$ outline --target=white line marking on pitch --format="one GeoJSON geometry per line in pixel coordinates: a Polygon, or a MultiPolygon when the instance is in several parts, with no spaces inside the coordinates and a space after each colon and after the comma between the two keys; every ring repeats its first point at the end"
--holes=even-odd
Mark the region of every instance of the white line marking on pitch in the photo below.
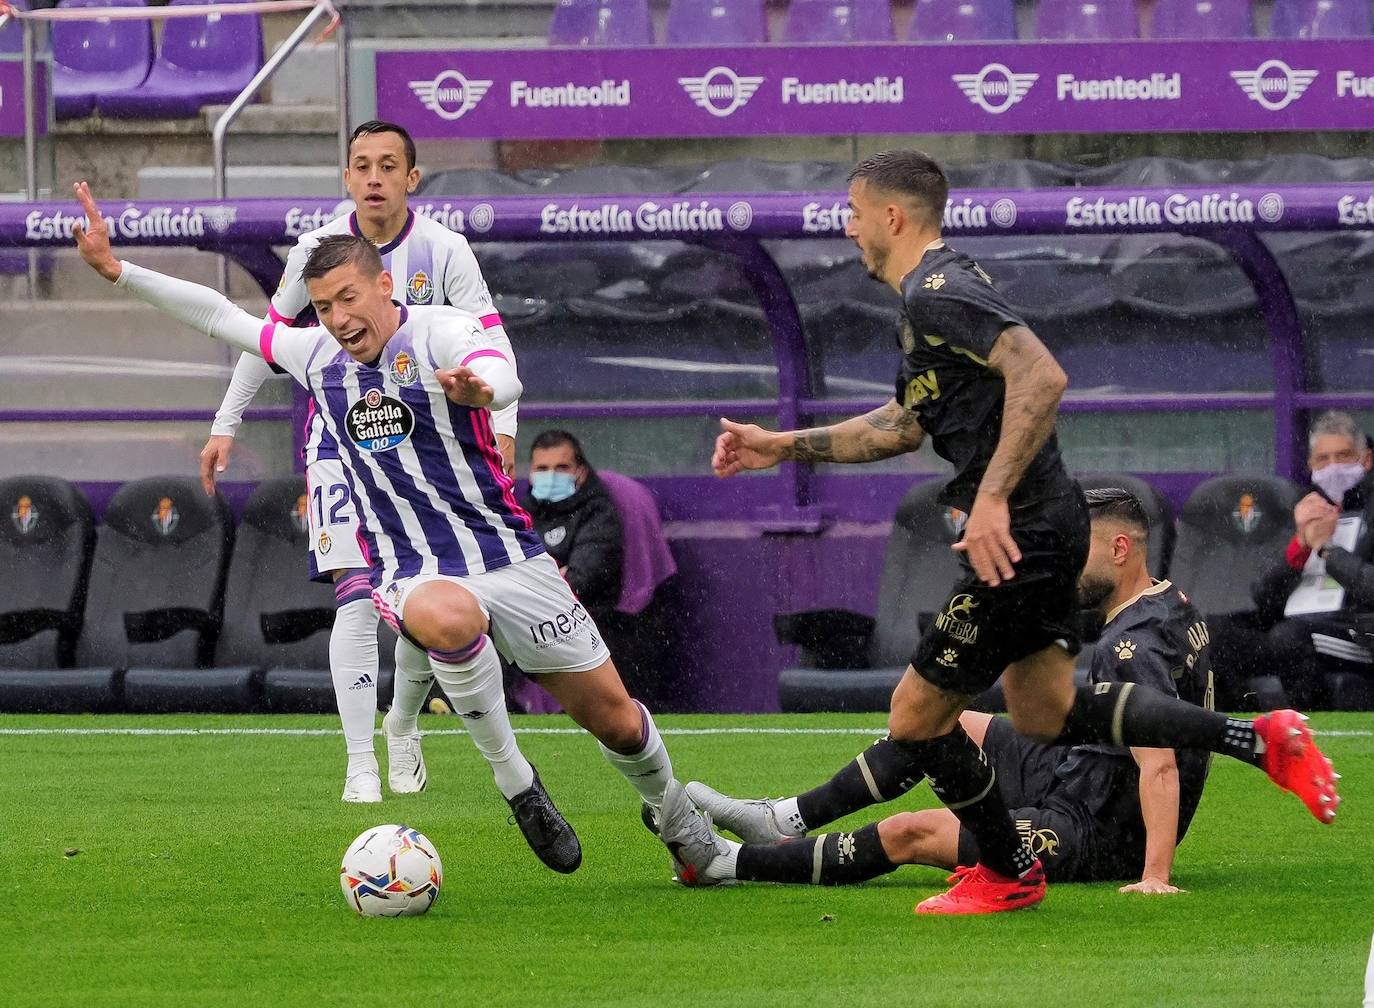
{"type": "MultiPolygon", "coordinates": [[[[281,728],[150,728],[128,727],[93,728],[0,728],[0,736],[267,736],[294,737],[336,737],[342,734],[338,729],[281,728]]],[[[712,728],[661,728],[661,734],[675,736],[771,735],[848,735],[881,736],[887,730],[881,726],[846,728],[726,727],[712,728]]],[[[542,728],[514,728],[517,735],[573,735],[586,734],[582,729],[574,727],[542,728]]],[[[1320,730],[1313,733],[1323,737],[1374,738],[1374,730],[1320,730]]],[[[427,737],[467,735],[463,729],[435,729],[422,732],[427,737]]],[[[382,735],[380,728],[375,734],[382,735]]]]}

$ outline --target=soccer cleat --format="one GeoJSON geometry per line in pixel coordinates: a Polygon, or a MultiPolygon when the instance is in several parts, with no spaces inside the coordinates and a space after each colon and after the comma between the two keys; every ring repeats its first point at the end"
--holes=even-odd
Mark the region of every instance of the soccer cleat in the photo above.
{"type": "Polygon", "coordinates": [[[795,836],[785,832],[779,827],[772,799],[735,799],[722,794],[700,782],[693,781],[687,784],[685,790],[690,801],[709,816],[719,826],[735,834],[747,843],[771,844],[795,836]]]}
{"type": "Polygon", "coordinates": [[[659,828],[658,824],[659,814],[659,810],[646,801],[643,801],[641,805],[641,819],[644,825],[655,837],[659,837],[659,828]]]}
{"type": "Polygon", "coordinates": [[[388,757],[388,784],[393,793],[400,794],[418,793],[424,790],[427,784],[427,774],[421,746],[421,734],[417,731],[409,735],[392,735],[389,723],[391,712],[383,718],[383,732],[386,742],[388,757]]]}
{"type": "Polygon", "coordinates": [[[347,777],[342,796],[342,801],[350,803],[378,803],[382,801],[381,787],[379,774],[374,770],[364,770],[347,777]]]}
{"type": "Polygon", "coordinates": [[[1331,762],[1316,745],[1302,715],[1295,711],[1285,709],[1262,715],[1254,720],[1254,732],[1265,742],[1265,751],[1262,755],[1262,767],[1277,786],[1296,795],[1319,822],[1326,824],[1333,822],[1341,800],[1337,794],[1335,782],[1338,778],[1331,762]]]}
{"type": "Polygon", "coordinates": [[[543,785],[536,770],[531,786],[507,801],[513,811],[509,821],[518,826],[531,849],[547,867],[557,872],[566,874],[574,872],[581,864],[582,852],[578,838],[570,825],[560,813],[543,785]]]}
{"type": "Polygon", "coordinates": [[[1046,880],[1041,862],[1037,859],[1029,871],[1020,878],[1011,878],[998,874],[980,864],[970,867],[959,866],[946,880],[954,884],[950,890],[922,901],[915,907],[914,913],[926,915],[969,915],[1011,911],[1032,907],[1042,902],[1046,893],[1046,880]]]}
{"type": "Polygon", "coordinates": [[[729,853],[727,845],[715,835],[709,814],[698,810],[679,781],[673,779],[667,786],[658,818],[660,836],[672,857],[677,880],[685,886],[694,887],[718,885],[720,880],[708,878],[707,871],[709,865],[718,857],[729,853]]]}

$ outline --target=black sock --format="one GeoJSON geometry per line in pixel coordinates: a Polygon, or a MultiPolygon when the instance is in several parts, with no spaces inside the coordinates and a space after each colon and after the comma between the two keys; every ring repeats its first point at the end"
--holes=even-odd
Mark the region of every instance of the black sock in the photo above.
{"type": "Polygon", "coordinates": [[[1074,703],[1054,744],[1108,743],[1123,746],[1202,749],[1233,757],[1257,766],[1261,765],[1263,747],[1258,745],[1252,722],[1234,718],[1170,697],[1149,687],[1133,683],[1106,682],[1077,688],[1074,703]]]}
{"type": "Polygon", "coordinates": [[[996,775],[985,754],[957,723],[953,731],[928,743],[931,753],[928,770],[932,790],[976,840],[983,865],[1004,876],[1018,878],[1031,868],[1035,857],[1016,829],[996,782],[996,775]]]}
{"type": "Polygon", "coordinates": [[[737,852],[736,877],[742,880],[831,885],[854,884],[889,873],[897,867],[887,856],[883,848],[876,823],[851,833],[839,832],[795,839],[767,845],[746,844],[737,852]]]}
{"type": "Polygon", "coordinates": [[[924,777],[924,743],[904,743],[886,736],[878,740],[825,783],[797,797],[798,812],[807,830],[814,830],[856,811],[878,803],[893,800],[917,785],[924,777]]]}

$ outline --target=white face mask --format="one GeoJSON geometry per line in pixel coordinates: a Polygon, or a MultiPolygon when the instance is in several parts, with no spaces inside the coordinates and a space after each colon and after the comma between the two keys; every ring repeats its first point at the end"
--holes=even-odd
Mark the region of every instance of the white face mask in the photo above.
{"type": "Polygon", "coordinates": [[[1363,480],[1366,474],[1365,468],[1360,463],[1333,463],[1312,472],[1313,483],[1334,503],[1340,504],[1345,494],[1363,480]]]}

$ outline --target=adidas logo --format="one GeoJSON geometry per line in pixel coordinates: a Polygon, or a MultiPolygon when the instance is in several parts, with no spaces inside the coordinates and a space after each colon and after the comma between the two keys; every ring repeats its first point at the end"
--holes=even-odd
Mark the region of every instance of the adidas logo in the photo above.
{"type": "Polygon", "coordinates": [[[348,687],[349,691],[353,691],[371,689],[375,687],[375,683],[371,674],[365,673],[355,683],[348,687]]]}
{"type": "Polygon", "coordinates": [[[467,712],[458,712],[461,718],[474,720],[484,718],[484,712],[480,710],[474,710],[467,712]]]}

